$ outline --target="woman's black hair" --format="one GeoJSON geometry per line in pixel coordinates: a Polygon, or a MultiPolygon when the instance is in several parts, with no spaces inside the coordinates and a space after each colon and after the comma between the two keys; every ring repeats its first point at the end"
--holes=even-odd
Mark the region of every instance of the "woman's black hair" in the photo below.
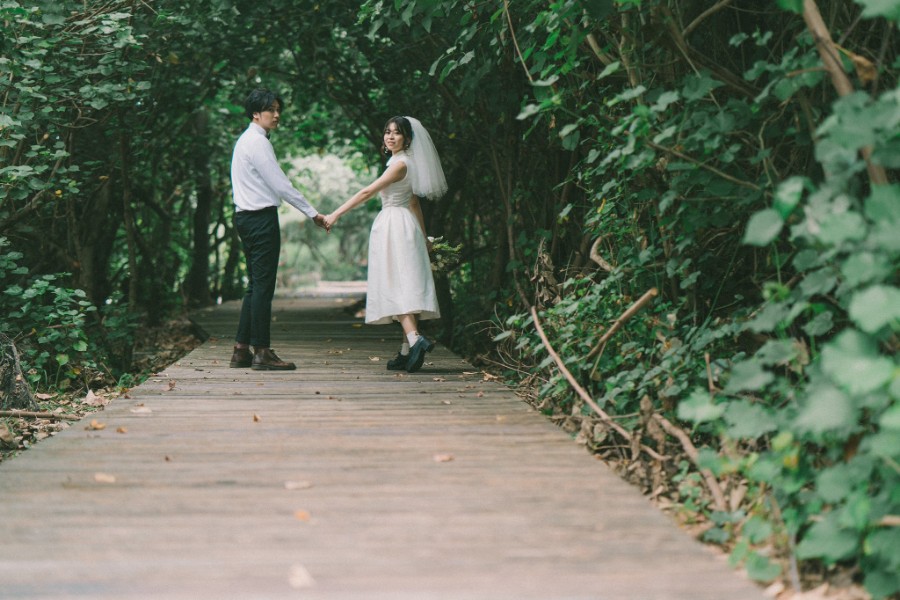
{"type": "Polygon", "coordinates": [[[262,112],[272,107],[277,100],[282,112],[285,107],[285,103],[278,93],[265,89],[255,89],[249,94],[244,103],[245,115],[252,121],[254,113],[262,112]]]}

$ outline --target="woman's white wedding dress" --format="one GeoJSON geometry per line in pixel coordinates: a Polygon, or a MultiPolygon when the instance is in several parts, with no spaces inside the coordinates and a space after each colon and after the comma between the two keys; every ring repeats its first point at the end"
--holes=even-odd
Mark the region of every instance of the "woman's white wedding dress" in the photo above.
{"type": "Polygon", "coordinates": [[[410,171],[413,165],[406,152],[394,154],[388,162],[388,166],[397,161],[403,161],[408,168],[405,178],[391,184],[381,192],[382,209],[373,222],[369,241],[368,260],[368,279],[366,309],[366,324],[387,324],[404,314],[416,314],[419,320],[435,319],[440,317],[432,272],[424,235],[416,216],[409,207],[412,194],[410,171]]]}

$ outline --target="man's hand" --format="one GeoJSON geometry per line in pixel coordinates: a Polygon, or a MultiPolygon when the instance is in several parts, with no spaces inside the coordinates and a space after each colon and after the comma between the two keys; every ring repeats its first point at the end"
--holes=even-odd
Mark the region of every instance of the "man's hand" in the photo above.
{"type": "Polygon", "coordinates": [[[325,216],[319,213],[313,219],[314,223],[319,227],[324,229],[330,233],[331,226],[326,220],[325,216]]]}

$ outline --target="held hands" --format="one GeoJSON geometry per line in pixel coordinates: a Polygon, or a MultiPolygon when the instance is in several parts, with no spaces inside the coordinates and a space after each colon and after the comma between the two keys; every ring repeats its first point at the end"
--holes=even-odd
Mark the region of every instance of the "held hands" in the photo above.
{"type": "Polygon", "coordinates": [[[313,222],[319,227],[324,229],[330,233],[331,225],[334,223],[329,223],[326,216],[318,214],[313,218],[313,222]]]}
{"type": "Polygon", "coordinates": [[[331,229],[339,218],[332,213],[327,215],[323,218],[324,226],[329,233],[331,229]]]}

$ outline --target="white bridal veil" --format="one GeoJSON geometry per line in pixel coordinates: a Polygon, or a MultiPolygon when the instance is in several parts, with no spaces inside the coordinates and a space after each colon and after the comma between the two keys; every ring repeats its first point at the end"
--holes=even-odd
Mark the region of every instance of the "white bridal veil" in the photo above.
{"type": "Polygon", "coordinates": [[[436,199],[443,195],[448,188],[438,153],[429,134],[419,120],[413,117],[406,116],[412,127],[413,139],[408,151],[413,167],[410,173],[413,194],[421,198],[436,199]]]}

